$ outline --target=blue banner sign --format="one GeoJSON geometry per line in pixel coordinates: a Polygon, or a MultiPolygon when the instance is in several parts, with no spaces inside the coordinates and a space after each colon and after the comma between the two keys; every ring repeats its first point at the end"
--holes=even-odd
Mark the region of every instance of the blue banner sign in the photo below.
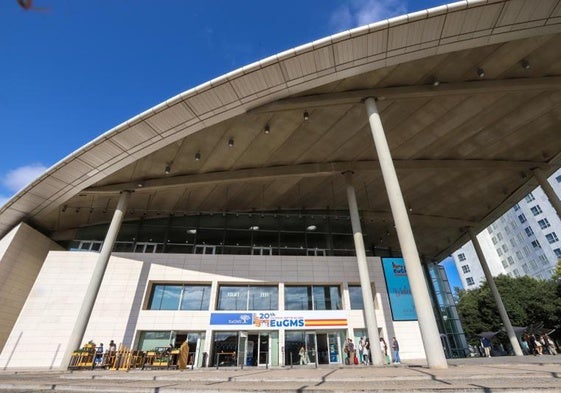
{"type": "Polygon", "coordinates": [[[210,322],[211,325],[253,325],[253,313],[211,313],[211,317],[210,322]]]}
{"type": "Polygon", "coordinates": [[[394,321],[400,321],[417,320],[417,316],[410,287],[405,265],[403,258],[383,258],[382,263],[393,318],[394,321]]]}
{"type": "Polygon", "coordinates": [[[210,319],[210,325],[217,326],[239,327],[247,330],[270,329],[300,328],[307,329],[314,329],[327,327],[348,326],[347,314],[343,310],[301,311],[276,311],[263,311],[241,312],[236,313],[228,312],[211,312],[210,319]]]}

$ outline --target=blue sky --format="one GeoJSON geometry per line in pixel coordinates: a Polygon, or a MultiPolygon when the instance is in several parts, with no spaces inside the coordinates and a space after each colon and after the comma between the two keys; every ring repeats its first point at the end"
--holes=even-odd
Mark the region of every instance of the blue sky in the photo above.
{"type": "Polygon", "coordinates": [[[34,10],[23,10],[16,0],[2,0],[0,4],[0,120],[2,158],[0,162],[0,205],[44,171],[84,144],[129,118],[175,95],[228,72],[293,47],[345,30],[387,18],[444,4],[443,0],[402,1],[398,0],[313,0],[295,1],[169,0],[165,1],[147,0],[33,0],[34,10]]]}

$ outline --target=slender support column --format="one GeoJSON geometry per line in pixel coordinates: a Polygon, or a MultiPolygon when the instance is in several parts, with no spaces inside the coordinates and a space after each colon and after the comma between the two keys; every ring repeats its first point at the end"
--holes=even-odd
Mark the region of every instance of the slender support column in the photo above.
{"type": "Polygon", "coordinates": [[[494,298],[496,304],[502,321],[505,328],[515,355],[518,356],[523,356],[522,349],[516,336],[509,318],[489,268],[485,257],[473,228],[469,228],[470,237],[481,265],[488,285],[494,298]]]}
{"type": "Polygon", "coordinates": [[[372,134],[382,173],[401,249],[405,264],[417,315],[427,361],[430,368],[448,368],[439,333],[428,290],[406,208],[389,148],[375,100],[374,98],[367,98],[365,103],[372,134]]]}
{"type": "Polygon", "coordinates": [[[561,202],[559,198],[551,185],[547,179],[546,175],[544,173],[541,169],[534,170],[534,175],[547,197],[549,201],[555,210],[559,218],[561,219],[561,202]]]}
{"type": "Polygon", "coordinates": [[[384,363],[381,352],[378,348],[379,344],[379,336],[371,285],[366,256],[362,232],[358,210],[354,186],[352,184],[352,172],[345,172],[346,184],[346,189],[356,253],[363,300],[365,323],[370,341],[373,364],[381,367],[384,363]]]}
{"type": "Polygon", "coordinates": [[[125,191],[121,193],[117,206],[101,249],[87,289],[84,298],[78,317],[71,335],[68,341],[68,345],[62,360],[61,366],[64,368],[68,366],[73,351],[79,348],[89,321],[108,262],[118,234],[127,205],[130,194],[130,191],[125,191]]]}

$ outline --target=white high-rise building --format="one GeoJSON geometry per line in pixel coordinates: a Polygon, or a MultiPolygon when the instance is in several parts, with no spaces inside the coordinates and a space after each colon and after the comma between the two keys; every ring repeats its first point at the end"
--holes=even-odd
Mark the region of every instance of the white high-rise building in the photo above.
{"type": "MultiPolygon", "coordinates": [[[[553,273],[561,254],[561,220],[555,211],[541,187],[538,187],[496,221],[477,236],[487,260],[492,275],[506,274],[515,277],[526,275],[540,279],[549,279],[553,273]]],[[[485,279],[484,274],[472,243],[469,242],[452,254],[464,289],[478,288],[485,279]]],[[[561,169],[558,169],[548,180],[558,196],[561,196],[561,169]]]]}

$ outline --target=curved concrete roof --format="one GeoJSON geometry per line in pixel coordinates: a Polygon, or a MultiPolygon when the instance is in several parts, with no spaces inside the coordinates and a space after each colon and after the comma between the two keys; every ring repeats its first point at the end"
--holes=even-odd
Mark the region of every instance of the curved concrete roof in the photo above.
{"type": "Polygon", "coordinates": [[[559,166],[561,147],[561,3],[556,0],[468,0],[386,20],[331,36],[279,54],[237,70],[185,92],[113,128],[56,164],[4,205],[0,211],[0,231],[2,235],[23,220],[62,239],[79,226],[108,221],[121,189],[136,189],[131,199],[131,219],[166,213],[202,211],[346,208],[341,171],[353,170],[361,209],[372,239],[397,248],[391,217],[361,99],[376,96],[406,201],[410,205],[412,222],[421,255],[439,259],[464,241],[467,226],[485,227],[536,185],[531,171],[539,167],[549,174],[559,166]],[[310,121],[301,118],[304,111],[310,112],[310,121]],[[227,140],[234,139],[235,147],[228,148],[227,140]],[[201,161],[192,159],[200,151],[201,161]],[[167,164],[173,171],[163,174],[167,164]],[[271,133],[262,132],[267,124],[271,133]]]}

